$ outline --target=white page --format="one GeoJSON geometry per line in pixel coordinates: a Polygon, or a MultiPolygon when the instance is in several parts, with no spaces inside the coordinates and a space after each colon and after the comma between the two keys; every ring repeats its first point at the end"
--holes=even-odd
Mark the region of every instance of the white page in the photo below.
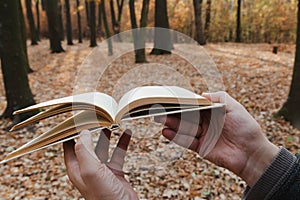
{"type": "Polygon", "coordinates": [[[96,106],[97,107],[101,108],[105,111],[114,119],[116,114],[117,107],[118,107],[117,103],[113,98],[106,94],[98,92],[89,92],[91,93],[87,93],[71,96],[66,97],[52,100],[44,102],[28,107],[27,108],[16,111],[15,114],[23,113],[28,111],[51,106],[63,104],[71,104],[82,103],[96,106]]]}
{"type": "Polygon", "coordinates": [[[131,103],[139,99],[148,98],[174,98],[174,97],[179,99],[179,98],[183,99],[186,98],[197,99],[195,98],[203,99],[205,98],[193,92],[186,89],[175,86],[143,86],[145,87],[140,87],[133,89],[128,92],[120,99],[119,103],[118,112],[131,103]]]}

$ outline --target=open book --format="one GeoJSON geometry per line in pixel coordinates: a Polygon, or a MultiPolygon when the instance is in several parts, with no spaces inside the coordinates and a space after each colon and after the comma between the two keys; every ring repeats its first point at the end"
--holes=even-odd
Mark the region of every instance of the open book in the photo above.
{"type": "Polygon", "coordinates": [[[224,106],[221,104],[213,104],[207,99],[186,89],[174,86],[146,86],[133,89],[128,92],[122,97],[118,103],[110,96],[106,94],[97,92],[86,93],[52,100],[34,105],[17,111],[13,114],[18,114],[42,108],[47,108],[46,110],[14,126],[11,131],[21,128],[35,122],[63,113],[73,111],[81,111],[60,123],[51,129],[30,141],[7,155],[5,159],[1,163],[7,162],[7,161],[28,153],[62,142],[75,138],[80,131],[87,129],[104,128],[113,129],[118,127],[121,121],[147,117],[178,113],[183,112],[188,112],[205,109],[209,109],[224,106]]]}

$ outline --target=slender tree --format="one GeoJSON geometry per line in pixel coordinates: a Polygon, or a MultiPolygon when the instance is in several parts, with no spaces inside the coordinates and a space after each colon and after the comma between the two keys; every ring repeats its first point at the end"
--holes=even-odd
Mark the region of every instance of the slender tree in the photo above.
{"type": "Polygon", "coordinates": [[[145,31],[147,30],[143,29],[147,26],[148,19],[149,3],[149,0],[143,0],[140,23],[140,29],[137,28],[137,24],[136,20],[135,9],[134,0],[129,0],[129,4],[130,12],[131,23],[133,31],[135,55],[135,62],[138,63],[142,63],[147,62],[146,58],[145,45],[145,31]]]}
{"type": "Polygon", "coordinates": [[[20,0],[2,0],[2,2],[0,5],[0,22],[1,26],[0,33],[0,46],[1,64],[6,96],[7,104],[6,108],[1,117],[10,118],[17,122],[24,119],[33,114],[34,113],[25,114],[17,116],[13,116],[14,111],[27,106],[34,104],[35,102],[28,83],[27,71],[27,67],[28,63],[27,61],[25,48],[23,44],[22,30],[21,19],[20,0]]]}
{"type": "MultiPolygon", "coordinates": [[[[112,23],[112,27],[114,34],[119,34],[120,32],[120,27],[122,14],[124,2],[124,0],[116,0],[117,8],[117,17],[116,14],[114,7],[114,1],[112,0],[110,0],[111,19],[112,23]]],[[[118,37],[119,40],[122,40],[120,39],[122,38],[118,37]]]]}
{"type": "Polygon", "coordinates": [[[101,6],[101,13],[105,29],[106,36],[108,45],[108,55],[112,55],[113,53],[112,43],[110,33],[108,24],[106,15],[105,6],[105,2],[104,0],[100,2],[101,6]]]}
{"type": "Polygon", "coordinates": [[[85,5],[86,19],[88,27],[90,27],[90,17],[89,4],[88,0],[85,0],[85,5]]]}
{"type": "Polygon", "coordinates": [[[38,40],[40,40],[40,15],[39,2],[41,1],[37,0],[36,1],[35,5],[36,15],[37,25],[36,29],[37,35],[38,40]]]}
{"type": "Polygon", "coordinates": [[[48,28],[50,43],[50,48],[52,53],[57,53],[64,52],[64,51],[61,45],[61,38],[59,24],[58,8],[58,4],[57,0],[45,0],[46,13],[47,17],[48,24],[48,28]]]}
{"type": "Polygon", "coordinates": [[[172,44],[171,38],[171,34],[169,28],[169,24],[167,8],[167,0],[156,0],[155,3],[155,28],[156,26],[155,32],[154,43],[154,47],[151,52],[151,54],[156,55],[167,54],[171,54],[172,44]]]}
{"type": "Polygon", "coordinates": [[[90,33],[90,47],[94,47],[97,46],[96,37],[96,19],[95,0],[92,0],[88,2],[89,6],[89,17],[90,33]]]}
{"type": "Polygon", "coordinates": [[[82,43],[82,32],[81,23],[81,19],[80,8],[79,10],[80,6],[80,0],[76,0],[76,2],[77,10],[76,8],[77,14],[77,19],[78,35],[78,42],[81,43],[82,43]]]}
{"type": "MultiPolygon", "coordinates": [[[[62,8],[62,4],[61,0],[55,0],[57,1],[58,9],[58,18],[59,28],[60,40],[63,41],[65,36],[64,32],[63,21],[62,8]]],[[[49,0],[45,0],[47,1],[49,0]]]]}
{"type": "Polygon", "coordinates": [[[193,0],[194,12],[195,18],[196,36],[195,38],[199,45],[205,45],[206,43],[203,30],[202,23],[202,0],[193,0]]]}
{"type": "Polygon", "coordinates": [[[70,4],[69,0],[65,0],[65,9],[66,19],[66,23],[67,39],[67,44],[69,45],[73,45],[72,36],[72,24],[71,19],[70,8],[70,4]]]}
{"type": "Polygon", "coordinates": [[[236,40],[234,41],[239,42],[241,42],[242,38],[241,37],[241,31],[242,33],[241,26],[241,8],[242,0],[237,0],[237,14],[236,18],[237,16],[236,21],[236,40]]]}
{"type": "Polygon", "coordinates": [[[283,106],[277,114],[279,116],[283,116],[286,120],[291,122],[291,123],[295,128],[300,129],[300,111],[299,113],[300,107],[300,77],[300,0],[298,0],[298,10],[297,21],[298,19],[297,26],[297,30],[296,49],[293,73],[290,89],[290,91],[287,99],[283,106]]]}
{"type": "Polygon", "coordinates": [[[21,31],[22,43],[25,54],[26,64],[27,62],[26,66],[27,72],[30,73],[34,71],[30,68],[29,63],[27,49],[27,36],[25,23],[23,11],[21,2],[20,1],[20,0],[18,2],[19,10],[20,8],[21,12],[19,12],[19,18],[21,26],[21,31]]]}
{"type": "Polygon", "coordinates": [[[204,30],[205,40],[207,41],[209,37],[209,34],[208,34],[210,26],[211,12],[211,0],[207,0],[206,4],[206,8],[205,21],[205,25],[204,30]]]}
{"type": "Polygon", "coordinates": [[[25,0],[26,10],[27,18],[29,26],[30,31],[31,45],[37,45],[38,43],[37,31],[35,25],[34,19],[32,11],[32,1],[30,0],[25,0]]]}
{"type": "Polygon", "coordinates": [[[102,12],[102,8],[101,1],[98,5],[98,19],[97,30],[99,34],[99,35],[101,38],[104,34],[102,28],[102,19],[103,21],[102,12]]]}

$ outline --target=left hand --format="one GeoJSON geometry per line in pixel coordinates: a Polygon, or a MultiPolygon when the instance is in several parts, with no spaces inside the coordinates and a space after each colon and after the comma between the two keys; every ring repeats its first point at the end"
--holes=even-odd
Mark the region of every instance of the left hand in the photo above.
{"type": "Polygon", "coordinates": [[[71,141],[66,142],[63,144],[64,150],[64,157],[68,175],[71,181],[77,189],[78,189],[85,199],[95,199],[99,200],[103,199],[108,200],[128,199],[129,200],[138,199],[138,196],[129,183],[124,177],[124,173],[122,170],[127,149],[131,136],[131,131],[125,131],[122,135],[115,149],[109,162],[108,161],[108,154],[111,131],[104,129],[100,135],[96,148],[94,151],[92,139],[90,132],[86,130],[81,132],[80,136],[77,142],[71,141]]]}

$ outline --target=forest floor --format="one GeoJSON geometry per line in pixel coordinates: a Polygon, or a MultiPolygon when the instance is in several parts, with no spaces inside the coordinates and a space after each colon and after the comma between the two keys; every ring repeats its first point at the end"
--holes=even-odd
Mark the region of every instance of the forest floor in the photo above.
{"type": "MultiPolygon", "coordinates": [[[[266,44],[237,44],[231,43],[209,44],[203,48],[195,45],[176,44],[174,54],[162,56],[154,56],[147,54],[148,64],[134,64],[134,52],[128,52],[128,44],[119,44],[114,47],[115,54],[111,57],[106,56],[106,49],[100,46],[94,49],[88,47],[88,41],[70,46],[64,46],[66,52],[59,54],[50,54],[48,41],[44,40],[37,46],[29,46],[28,51],[31,66],[34,72],[29,75],[30,84],[35,100],[39,102],[83,92],[96,90],[108,93],[117,99],[129,89],[137,86],[151,84],[190,86],[198,93],[223,89],[245,106],[259,123],[269,139],[277,145],[283,145],[294,153],[300,148],[299,141],[300,131],[293,129],[290,124],[281,119],[274,119],[273,116],[286,100],[292,75],[295,45],[280,45],[278,54],[272,54],[272,45],[266,44]]],[[[246,184],[234,174],[201,158],[195,153],[183,149],[174,144],[167,141],[159,134],[162,126],[149,119],[144,119],[122,124],[122,129],[130,127],[133,132],[133,137],[129,148],[125,168],[126,176],[142,199],[240,199],[246,184]]],[[[63,153],[61,144],[27,155],[0,166],[0,199],[80,199],[80,194],[72,185],[68,179],[63,161],[63,153]]],[[[63,120],[67,115],[62,115],[41,121],[33,126],[14,132],[9,132],[5,129],[12,123],[8,120],[0,120],[0,161],[8,153],[63,120]]],[[[0,112],[6,107],[4,86],[1,80],[0,87],[0,112]]],[[[116,131],[112,139],[114,145],[119,135],[116,131]]],[[[152,49],[148,48],[147,53],[152,49]]]]}

